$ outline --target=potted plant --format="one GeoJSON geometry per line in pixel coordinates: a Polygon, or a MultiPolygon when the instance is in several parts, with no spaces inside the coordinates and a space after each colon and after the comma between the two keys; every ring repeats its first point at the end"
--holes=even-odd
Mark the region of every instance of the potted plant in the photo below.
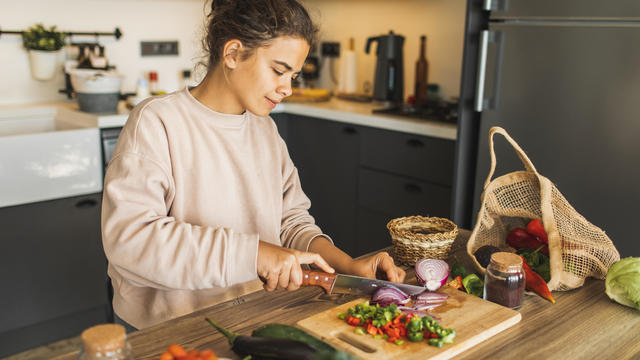
{"type": "Polygon", "coordinates": [[[54,77],[58,62],[58,58],[59,50],[65,46],[65,40],[66,34],[56,30],[56,26],[51,26],[48,30],[41,24],[36,24],[23,32],[22,37],[24,47],[28,50],[29,56],[30,66],[32,77],[38,80],[48,80],[54,77]]]}

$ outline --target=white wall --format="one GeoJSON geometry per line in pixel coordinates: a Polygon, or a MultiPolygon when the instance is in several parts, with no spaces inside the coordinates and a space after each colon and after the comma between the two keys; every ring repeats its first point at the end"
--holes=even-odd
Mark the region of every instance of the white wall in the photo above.
{"type": "MultiPolygon", "coordinates": [[[[459,94],[462,58],[466,0],[302,0],[309,10],[312,16],[320,25],[320,35],[322,41],[340,41],[342,50],[348,48],[348,39],[354,36],[358,67],[358,82],[360,92],[364,81],[373,82],[375,66],[375,50],[377,45],[373,45],[368,55],[364,51],[367,37],[387,34],[391,29],[395,33],[405,36],[404,63],[405,99],[414,92],[415,63],[418,58],[421,35],[427,35],[427,59],[429,63],[429,83],[439,83],[445,99],[459,94]]],[[[327,69],[329,65],[326,61],[323,68],[324,74],[321,85],[330,86],[327,69]]],[[[339,78],[339,61],[335,61],[336,74],[339,78]]]]}
{"type": "MultiPolygon", "coordinates": [[[[118,42],[112,37],[101,37],[99,41],[105,45],[108,59],[125,77],[123,92],[134,92],[137,79],[152,70],[159,72],[160,88],[171,91],[179,87],[180,72],[184,69],[192,69],[199,60],[204,18],[208,8],[202,0],[0,0],[0,27],[4,30],[23,30],[40,21],[46,26],[57,25],[60,30],[75,31],[112,31],[118,26],[124,34],[118,42]],[[179,40],[180,56],[158,57],[141,57],[139,42],[150,40],[179,40]]],[[[349,37],[354,36],[358,60],[358,84],[367,80],[373,82],[375,54],[364,54],[365,38],[386,33],[391,29],[405,36],[405,97],[413,93],[414,71],[419,49],[419,37],[423,34],[428,36],[428,57],[430,69],[430,82],[439,83],[446,98],[458,95],[460,78],[465,6],[465,0],[302,0],[321,27],[321,40],[341,42],[342,49],[347,49],[349,37]]],[[[0,38],[0,104],[14,104],[65,100],[66,96],[57,92],[64,87],[63,67],[54,79],[44,82],[31,79],[26,51],[22,47],[20,36],[3,34],[0,38]]],[[[327,61],[323,70],[323,84],[329,87],[328,65],[327,61]]],[[[94,37],[74,37],[73,41],[93,41],[94,37]]],[[[338,76],[339,61],[335,61],[335,69],[338,76]]],[[[73,54],[61,54],[61,59],[66,56],[73,58],[73,54]]]]}
{"type": "MultiPolygon", "coordinates": [[[[157,71],[160,88],[171,91],[178,87],[182,69],[193,69],[199,58],[205,9],[204,0],[0,0],[0,26],[2,30],[24,30],[35,23],[42,22],[46,26],[57,25],[59,30],[72,31],[90,31],[111,32],[118,26],[124,35],[117,42],[114,37],[100,37],[99,41],[105,45],[107,58],[125,76],[123,91],[134,92],[137,80],[149,71],[157,71]],[[140,57],[140,42],[151,40],[179,40],[179,56],[140,57]]],[[[27,52],[23,49],[20,35],[2,34],[0,41],[0,104],[14,104],[65,100],[66,96],[57,92],[64,87],[62,67],[54,79],[47,81],[36,81],[30,76],[27,52]]],[[[74,37],[72,41],[94,41],[95,37],[74,37]]],[[[72,54],[61,53],[61,60],[72,54]]]]}

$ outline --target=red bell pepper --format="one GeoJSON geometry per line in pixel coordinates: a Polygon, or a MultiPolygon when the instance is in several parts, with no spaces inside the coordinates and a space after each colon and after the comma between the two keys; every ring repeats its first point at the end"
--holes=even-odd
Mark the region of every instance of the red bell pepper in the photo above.
{"type": "Polygon", "coordinates": [[[535,292],[544,298],[555,304],[555,301],[546,283],[542,277],[531,269],[527,263],[524,257],[521,256],[523,263],[523,268],[525,272],[526,280],[526,288],[535,292]]]}
{"type": "Polygon", "coordinates": [[[548,247],[540,241],[533,236],[528,233],[525,229],[521,228],[513,228],[508,234],[506,239],[508,244],[517,250],[526,249],[535,250],[544,245],[545,246],[539,251],[549,257],[548,247]]]}
{"type": "Polygon", "coordinates": [[[547,234],[542,223],[539,219],[532,219],[526,226],[526,232],[535,237],[543,243],[548,245],[548,239],[547,234]]]}

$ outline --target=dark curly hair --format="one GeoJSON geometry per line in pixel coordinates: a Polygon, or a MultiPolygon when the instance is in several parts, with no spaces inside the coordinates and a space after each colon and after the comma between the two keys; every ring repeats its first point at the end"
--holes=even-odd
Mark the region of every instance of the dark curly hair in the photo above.
{"type": "Polygon", "coordinates": [[[217,65],[221,58],[224,44],[231,39],[237,39],[241,41],[245,49],[241,55],[243,60],[249,57],[257,47],[267,46],[275,37],[286,36],[304,39],[311,47],[315,41],[318,30],[312,21],[306,9],[295,0],[212,0],[203,46],[208,55],[208,68],[211,69],[217,65]]]}

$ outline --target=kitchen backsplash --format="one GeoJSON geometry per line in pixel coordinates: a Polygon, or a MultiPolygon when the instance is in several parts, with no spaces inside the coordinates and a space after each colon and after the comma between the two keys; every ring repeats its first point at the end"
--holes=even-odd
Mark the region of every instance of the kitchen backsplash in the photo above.
{"type": "MultiPolygon", "coordinates": [[[[89,31],[112,32],[118,26],[124,35],[118,40],[113,37],[100,37],[99,42],[105,45],[105,52],[110,64],[114,65],[124,75],[123,92],[135,92],[137,80],[150,70],[158,72],[159,88],[170,91],[177,89],[181,83],[181,73],[183,69],[193,69],[199,58],[201,47],[200,40],[203,29],[204,15],[207,10],[202,0],[0,0],[0,27],[4,30],[24,30],[33,24],[41,22],[46,26],[56,25],[60,31],[89,31]],[[159,41],[176,39],[179,43],[179,55],[141,57],[140,41],[159,41]]],[[[2,34],[0,38],[0,78],[3,84],[0,88],[0,104],[15,104],[66,100],[66,95],[57,92],[64,87],[64,77],[61,64],[59,73],[51,81],[35,81],[30,74],[27,51],[23,49],[20,35],[2,34]]],[[[96,41],[94,36],[73,36],[73,42],[96,41]]],[[[60,54],[61,60],[66,56],[75,57],[70,54],[60,54]]]]}
{"type": "MultiPolygon", "coordinates": [[[[112,32],[118,26],[124,35],[118,40],[113,37],[100,37],[99,42],[105,45],[107,58],[125,77],[122,90],[127,93],[135,91],[137,80],[149,71],[158,72],[159,88],[170,92],[181,87],[181,73],[183,69],[198,70],[194,75],[195,80],[201,77],[203,68],[195,66],[201,59],[201,41],[208,4],[201,0],[27,0],[18,1],[0,0],[0,27],[4,30],[23,30],[36,23],[42,22],[46,26],[57,25],[59,30],[112,32]],[[140,41],[179,41],[179,56],[142,56],[140,52],[140,41]]],[[[340,41],[342,52],[347,48],[349,38],[354,36],[358,70],[357,74],[358,90],[362,90],[362,84],[366,81],[373,83],[375,60],[375,44],[370,54],[364,54],[366,38],[383,34],[391,30],[406,37],[404,49],[405,69],[405,97],[413,93],[415,62],[418,58],[419,38],[424,33],[428,38],[429,81],[439,83],[445,98],[458,95],[459,89],[465,9],[466,1],[460,0],[302,0],[320,26],[321,41],[340,41]]],[[[12,104],[59,101],[67,99],[57,91],[65,87],[62,66],[54,79],[47,81],[36,81],[30,76],[27,52],[23,49],[20,36],[4,34],[0,36],[0,77],[4,85],[0,88],[0,104],[12,104]]],[[[330,69],[333,61],[334,75],[339,78],[339,59],[332,60],[326,59],[322,64],[320,86],[335,88],[331,80],[330,69]]],[[[73,36],[73,42],[96,41],[94,36],[73,36]]],[[[67,49],[59,59],[74,58],[75,54],[67,49]]]]}
{"type": "MultiPolygon", "coordinates": [[[[419,56],[420,36],[427,35],[427,58],[429,62],[429,83],[438,83],[445,99],[459,94],[462,60],[466,4],[466,0],[302,0],[309,10],[312,18],[320,24],[321,41],[336,41],[341,43],[341,52],[348,48],[349,38],[354,36],[357,61],[357,76],[358,90],[362,91],[362,85],[366,80],[373,84],[376,57],[375,52],[377,45],[373,44],[369,54],[364,53],[367,37],[387,34],[392,29],[395,33],[405,36],[404,55],[404,63],[405,99],[414,92],[415,63],[419,56]]],[[[324,61],[321,72],[321,85],[331,88],[330,61],[324,61]]],[[[339,78],[339,61],[334,59],[335,76],[339,78]]]]}

